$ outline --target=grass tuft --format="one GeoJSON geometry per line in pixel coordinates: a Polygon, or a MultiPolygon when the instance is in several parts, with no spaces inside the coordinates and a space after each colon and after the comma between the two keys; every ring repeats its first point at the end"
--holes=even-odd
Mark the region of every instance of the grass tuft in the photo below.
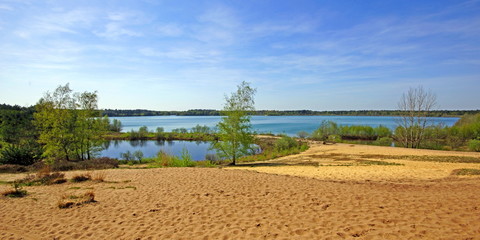
{"type": "Polygon", "coordinates": [[[69,208],[75,206],[79,206],[90,203],[96,202],[95,199],[95,195],[93,191],[90,191],[86,192],[82,195],[63,195],[59,200],[57,204],[58,207],[62,209],[69,208]]]}
{"type": "Polygon", "coordinates": [[[82,182],[87,181],[92,179],[91,175],[89,174],[76,174],[78,175],[74,175],[71,180],[73,182],[82,182]]]}
{"type": "Polygon", "coordinates": [[[460,175],[458,176],[462,175],[464,176],[467,175],[480,175],[480,169],[456,169],[452,171],[452,175],[460,175]]]}

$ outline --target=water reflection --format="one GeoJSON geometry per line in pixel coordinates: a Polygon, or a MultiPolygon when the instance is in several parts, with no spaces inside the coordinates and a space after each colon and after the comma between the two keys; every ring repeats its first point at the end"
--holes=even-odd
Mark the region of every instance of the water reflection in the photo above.
{"type": "Polygon", "coordinates": [[[209,150],[210,144],[209,142],[197,141],[172,141],[144,140],[127,141],[121,140],[111,140],[113,141],[108,141],[102,145],[106,148],[100,152],[100,156],[122,159],[122,153],[126,153],[128,150],[132,153],[136,151],[141,151],[145,157],[154,157],[159,151],[163,151],[167,153],[172,155],[181,156],[182,150],[186,148],[191,155],[193,160],[204,160],[207,154],[215,154],[215,150],[209,150]]]}

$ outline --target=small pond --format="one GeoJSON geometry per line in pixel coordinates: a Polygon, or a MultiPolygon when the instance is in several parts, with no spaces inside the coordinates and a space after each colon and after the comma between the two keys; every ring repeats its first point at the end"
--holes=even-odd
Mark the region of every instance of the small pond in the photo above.
{"type": "Polygon", "coordinates": [[[182,150],[186,148],[194,161],[204,160],[207,154],[214,154],[215,150],[209,150],[210,144],[209,142],[193,141],[181,141],[177,140],[171,141],[139,140],[113,140],[105,143],[105,149],[100,152],[100,156],[113,158],[122,159],[121,154],[129,151],[132,153],[136,151],[142,151],[145,157],[154,157],[159,151],[163,151],[168,154],[177,156],[181,156],[182,150]]]}

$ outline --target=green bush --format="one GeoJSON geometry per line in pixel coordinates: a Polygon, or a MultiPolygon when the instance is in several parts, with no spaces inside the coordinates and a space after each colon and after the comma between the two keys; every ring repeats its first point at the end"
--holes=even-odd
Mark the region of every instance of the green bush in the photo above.
{"type": "Polygon", "coordinates": [[[473,139],[468,142],[468,146],[471,151],[473,151],[480,152],[480,140],[473,139]]]}
{"type": "Polygon", "coordinates": [[[375,145],[384,146],[391,146],[391,145],[394,140],[390,137],[382,137],[378,139],[374,142],[375,145]]]}
{"type": "Polygon", "coordinates": [[[3,164],[13,164],[22,165],[26,166],[35,163],[39,158],[37,154],[36,156],[35,149],[33,149],[28,146],[19,146],[7,144],[0,149],[0,163],[3,164]]]}
{"type": "Polygon", "coordinates": [[[293,148],[297,148],[299,144],[298,143],[296,140],[288,136],[281,136],[283,137],[277,140],[276,139],[274,146],[275,146],[275,150],[278,151],[288,150],[293,148]]]}
{"type": "Polygon", "coordinates": [[[328,141],[333,142],[337,142],[337,143],[342,141],[342,137],[339,135],[333,134],[335,135],[329,135],[327,139],[328,141]]]}

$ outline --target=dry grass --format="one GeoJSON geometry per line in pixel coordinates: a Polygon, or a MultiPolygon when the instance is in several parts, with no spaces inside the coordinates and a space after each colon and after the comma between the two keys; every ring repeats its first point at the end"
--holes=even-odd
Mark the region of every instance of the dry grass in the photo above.
{"type": "Polygon", "coordinates": [[[82,174],[78,174],[73,176],[71,180],[73,182],[81,182],[85,181],[92,180],[92,176],[90,174],[86,173],[82,174]]]}
{"type": "Polygon", "coordinates": [[[106,173],[105,171],[96,171],[91,174],[91,176],[93,181],[102,182],[104,182],[107,174],[106,173]]]}
{"type": "Polygon", "coordinates": [[[69,208],[75,206],[80,206],[85,204],[97,202],[95,200],[95,195],[93,191],[87,191],[89,192],[85,192],[83,195],[77,196],[79,195],[63,195],[59,200],[57,204],[58,207],[62,209],[67,208],[69,208]]]}
{"type": "Polygon", "coordinates": [[[21,186],[19,181],[15,181],[12,183],[13,189],[9,190],[7,190],[1,193],[1,195],[8,197],[16,198],[20,198],[25,196],[28,194],[26,190],[23,190],[21,186]]]}

